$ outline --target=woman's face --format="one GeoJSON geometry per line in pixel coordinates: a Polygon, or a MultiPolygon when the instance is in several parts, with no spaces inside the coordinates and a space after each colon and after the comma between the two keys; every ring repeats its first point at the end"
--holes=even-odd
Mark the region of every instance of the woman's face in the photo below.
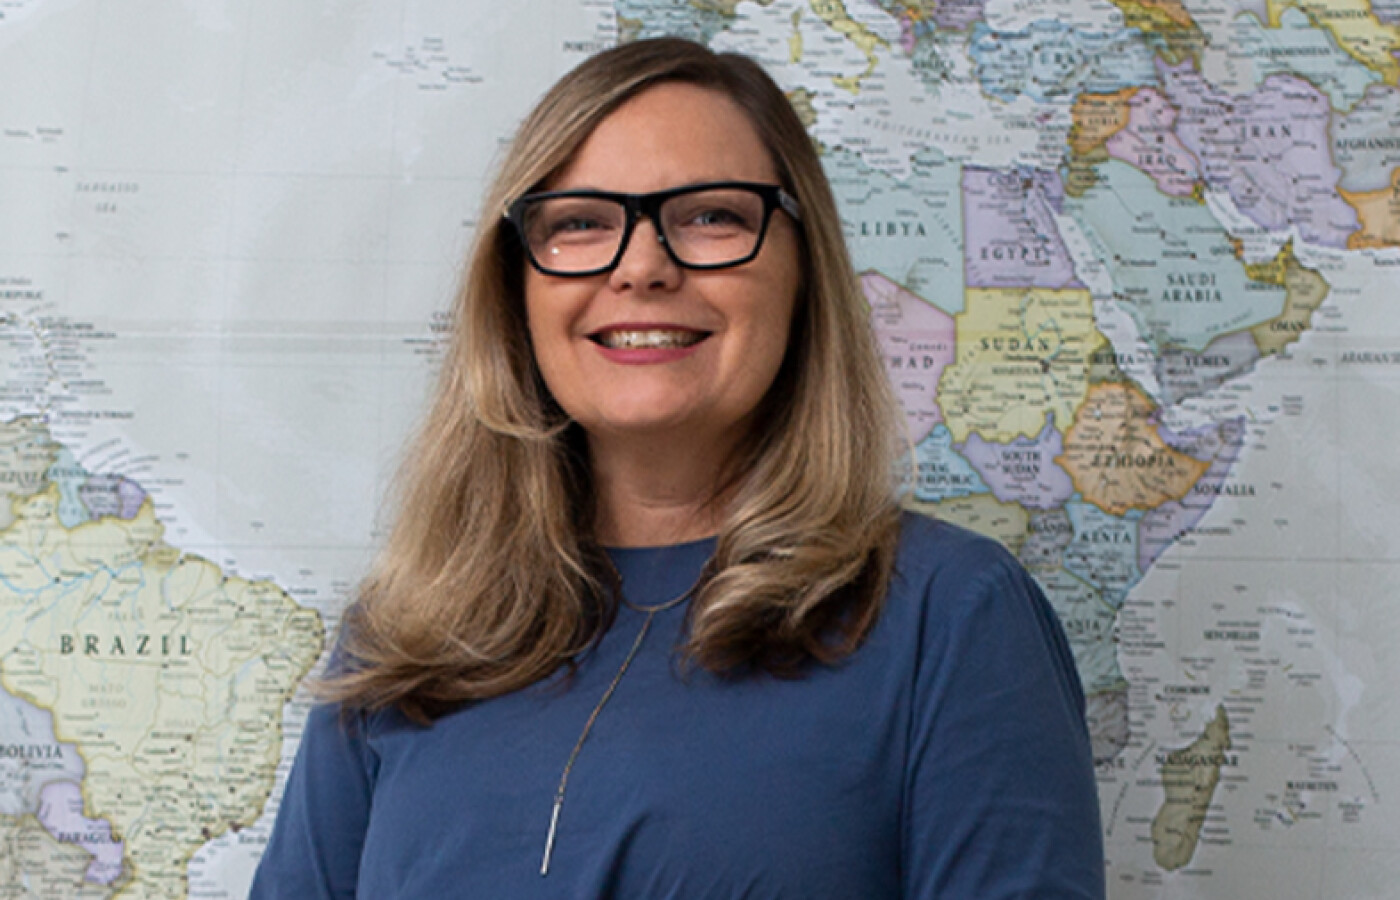
{"type": "MultiPolygon", "coordinates": [[[[657,240],[654,222],[640,217],[624,254],[613,271],[585,277],[554,277],[526,267],[525,298],[532,348],[544,379],[559,404],[592,438],[671,437],[731,448],[747,431],[754,411],[773,382],[786,351],[800,277],[796,227],[783,212],[774,211],[758,257],[737,267],[707,271],[680,268],[657,240]]],[[[777,184],[777,170],[744,112],[724,94],[685,84],[662,84],[636,96],[601,122],[566,168],[547,184],[549,190],[589,189],[639,194],[719,180],[777,184]]]]}

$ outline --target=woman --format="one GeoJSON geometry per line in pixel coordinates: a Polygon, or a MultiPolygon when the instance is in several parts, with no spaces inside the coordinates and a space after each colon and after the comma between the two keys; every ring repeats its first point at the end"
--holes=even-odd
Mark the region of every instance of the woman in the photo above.
{"type": "Polygon", "coordinates": [[[457,304],[457,330],[433,409],[408,464],[401,512],[386,549],[341,632],[340,661],[324,690],[338,704],[313,711],[253,893],[254,897],[1080,898],[1102,896],[1102,859],[1082,697],[1064,638],[1035,584],[999,546],[951,527],[898,513],[894,497],[895,419],[829,190],[809,138],[780,91],[753,62],[674,39],[626,45],[588,60],[554,87],[523,124],[486,204],[488,208],[457,304]]]}

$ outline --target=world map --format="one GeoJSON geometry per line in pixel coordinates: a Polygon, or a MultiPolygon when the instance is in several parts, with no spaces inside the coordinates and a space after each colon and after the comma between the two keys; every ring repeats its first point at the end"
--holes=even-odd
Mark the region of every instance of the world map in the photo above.
{"type": "Polygon", "coordinates": [[[1400,430],[1400,4],[1393,0],[543,0],[537,3],[353,0],[316,4],[0,0],[0,431],[0,898],[222,898],[246,896],[311,699],[307,687],[381,535],[383,490],[429,391],[461,262],[486,184],[519,118],[555,77],[615,42],[671,33],[758,58],[786,90],[822,156],[908,432],[907,505],[1000,539],[1036,576],[1065,626],[1086,691],[1113,898],[1394,898],[1400,872],[1400,532],[1400,430]]]}

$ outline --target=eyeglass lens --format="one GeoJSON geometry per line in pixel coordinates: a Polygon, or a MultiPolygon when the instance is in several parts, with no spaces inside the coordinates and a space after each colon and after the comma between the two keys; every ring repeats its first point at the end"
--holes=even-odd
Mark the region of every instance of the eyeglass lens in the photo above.
{"type": "MultiPolygon", "coordinates": [[[[671,196],[660,205],[657,225],[675,257],[685,265],[714,266],[741,261],[753,255],[764,230],[765,204],[761,195],[743,189],[719,188],[671,196]]],[[[595,197],[552,197],[532,202],[524,218],[524,231],[531,254],[543,267],[560,273],[585,272],[609,266],[617,257],[627,229],[625,205],[617,200],[595,197]]]]}

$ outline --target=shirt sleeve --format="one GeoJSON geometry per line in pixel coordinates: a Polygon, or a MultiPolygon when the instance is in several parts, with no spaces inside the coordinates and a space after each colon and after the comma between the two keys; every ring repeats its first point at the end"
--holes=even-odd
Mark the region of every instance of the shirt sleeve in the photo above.
{"type": "Polygon", "coordinates": [[[311,710],[268,845],[255,875],[249,900],[340,900],[355,897],[361,854],[371,806],[376,760],[365,742],[365,717],[342,715],[339,706],[322,705],[311,710]]]}
{"type": "Polygon", "coordinates": [[[915,681],[904,804],[904,896],[910,900],[1101,900],[1104,896],[1104,862],[1097,793],[1084,710],[1084,698],[1068,643],[1052,608],[1033,579],[1002,548],[982,542],[926,582],[920,656],[915,681]]]}

